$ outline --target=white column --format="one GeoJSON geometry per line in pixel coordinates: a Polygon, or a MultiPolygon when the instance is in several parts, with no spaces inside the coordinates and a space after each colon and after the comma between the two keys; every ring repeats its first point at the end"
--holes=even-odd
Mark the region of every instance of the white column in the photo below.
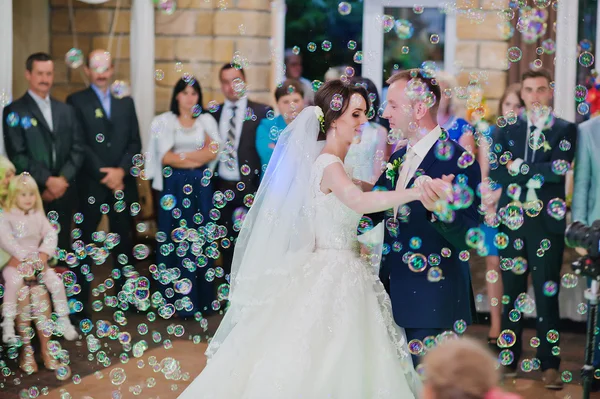
{"type": "Polygon", "coordinates": [[[557,18],[556,40],[557,46],[556,52],[555,73],[554,107],[556,115],[570,122],[575,122],[576,111],[575,107],[574,94],[576,84],[578,56],[577,47],[578,15],[578,1],[562,1],[558,3],[557,18]]]}
{"type": "Polygon", "coordinates": [[[131,15],[130,49],[131,69],[131,92],[134,100],[138,118],[143,148],[147,147],[151,122],[155,115],[154,51],[155,47],[154,16],[154,11],[153,2],[148,0],[133,0],[131,15]]]}
{"type": "Polygon", "coordinates": [[[358,50],[363,50],[362,76],[371,79],[377,87],[378,93],[382,93],[384,35],[381,17],[383,14],[384,6],[381,0],[370,0],[363,2],[363,48],[358,50]]]}
{"type": "MultiPolygon", "coordinates": [[[[0,0],[0,37],[3,37],[0,41],[0,54],[5,55],[0,58],[0,112],[12,99],[12,90],[13,36],[13,17],[12,0],[0,0]]],[[[3,134],[2,129],[2,123],[0,123],[0,155],[6,155],[5,151],[3,134]]]]}
{"type": "Polygon", "coordinates": [[[271,23],[272,27],[271,48],[272,54],[271,73],[272,79],[271,92],[274,92],[277,85],[283,81],[285,77],[284,70],[285,35],[285,27],[286,5],[284,0],[274,0],[271,2],[272,18],[271,23]]]}

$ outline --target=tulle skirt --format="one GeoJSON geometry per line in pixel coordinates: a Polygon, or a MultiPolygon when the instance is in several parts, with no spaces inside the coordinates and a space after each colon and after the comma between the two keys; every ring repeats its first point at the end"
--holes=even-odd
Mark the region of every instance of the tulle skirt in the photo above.
{"type": "Polygon", "coordinates": [[[288,282],[262,310],[242,316],[201,373],[178,398],[183,399],[292,399],[296,398],[313,399],[329,398],[336,399],[417,398],[420,388],[420,381],[414,370],[406,345],[405,332],[393,323],[389,297],[370,266],[351,250],[318,250],[307,257],[298,258],[288,282]]]}

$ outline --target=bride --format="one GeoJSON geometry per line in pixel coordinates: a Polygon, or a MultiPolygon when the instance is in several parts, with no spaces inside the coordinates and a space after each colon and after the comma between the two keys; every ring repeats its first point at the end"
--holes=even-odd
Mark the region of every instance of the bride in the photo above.
{"type": "Polygon", "coordinates": [[[335,80],[324,84],[316,94],[314,107],[307,107],[281,135],[252,207],[247,216],[236,245],[231,278],[231,305],[207,349],[208,363],[204,370],[178,398],[183,399],[326,399],[416,398],[419,394],[421,383],[413,367],[403,330],[393,323],[389,297],[369,264],[359,256],[356,228],[362,214],[390,209],[419,199],[416,188],[391,192],[362,192],[352,181],[344,169],[343,160],[354,137],[359,134],[369,108],[366,89],[335,80]]]}

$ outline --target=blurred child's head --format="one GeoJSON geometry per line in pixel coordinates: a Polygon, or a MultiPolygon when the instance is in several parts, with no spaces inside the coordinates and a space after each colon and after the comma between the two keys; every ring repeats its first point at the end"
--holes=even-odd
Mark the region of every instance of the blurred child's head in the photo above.
{"type": "Polygon", "coordinates": [[[447,341],[440,344],[429,352],[425,357],[423,362],[425,377],[422,399],[481,399],[492,397],[499,382],[498,360],[485,348],[476,341],[469,338],[461,338],[447,341]]]}
{"type": "Polygon", "coordinates": [[[16,173],[16,169],[12,162],[8,158],[4,156],[0,155],[0,192],[7,190],[10,180],[14,177],[16,173]]]}
{"type": "Polygon", "coordinates": [[[275,95],[278,111],[283,117],[287,125],[292,122],[295,118],[304,108],[304,90],[302,85],[299,81],[291,79],[286,79],[275,91],[275,95]]]}
{"type": "Polygon", "coordinates": [[[6,209],[9,210],[13,208],[17,208],[25,212],[27,212],[33,209],[43,212],[43,205],[37,184],[28,172],[24,172],[11,180],[9,185],[6,203],[6,209]]]}

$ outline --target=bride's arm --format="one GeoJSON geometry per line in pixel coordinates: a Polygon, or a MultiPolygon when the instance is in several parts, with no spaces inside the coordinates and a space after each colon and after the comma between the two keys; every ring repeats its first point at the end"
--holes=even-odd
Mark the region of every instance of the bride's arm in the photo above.
{"type": "Polygon", "coordinates": [[[387,210],[401,205],[410,202],[418,200],[420,191],[416,189],[410,189],[391,191],[362,192],[352,181],[347,175],[341,164],[337,162],[327,166],[324,170],[321,184],[321,188],[323,192],[331,191],[340,201],[353,210],[358,213],[363,214],[387,210]]]}

